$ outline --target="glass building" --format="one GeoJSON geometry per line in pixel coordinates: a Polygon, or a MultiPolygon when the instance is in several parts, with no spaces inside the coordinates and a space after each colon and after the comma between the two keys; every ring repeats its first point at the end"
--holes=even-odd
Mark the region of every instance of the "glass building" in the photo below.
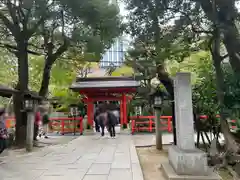
{"type": "Polygon", "coordinates": [[[112,66],[118,67],[122,65],[124,60],[124,55],[126,51],[128,44],[122,37],[120,37],[116,39],[115,42],[110,49],[107,50],[103,56],[103,57],[100,62],[100,66],[103,68],[106,68],[112,66]]]}

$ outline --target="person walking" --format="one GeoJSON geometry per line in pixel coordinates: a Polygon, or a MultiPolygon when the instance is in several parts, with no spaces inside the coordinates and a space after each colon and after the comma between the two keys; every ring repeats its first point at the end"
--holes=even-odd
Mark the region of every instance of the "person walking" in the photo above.
{"type": "Polygon", "coordinates": [[[100,114],[98,109],[97,108],[94,114],[95,130],[96,132],[100,132],[100,128],[99,121],[97,118],[99,118],[98,115],[100,114]]]}
{"type": "Polygon", "coordinates": [[[37,141],[38,131],[39,133],[39,127],[41,122],[41,118],[40,111],[38,110],[35,115],[34,130],[34,141],[37,141]]]}
{"type": "Polygon", "coordinates": [[[0,110],[0,155],[7,147],[7,143],[8,135],[6,126],[5,121],[5,109],[3,108],[1,109],[0,110]]]}
{"type": "Polygon", "coordinates": [[[118,124],[118,120],[117,118],[112,111],[108,111],[107,114],[107,122],[108,132],[109,132],[111,137],[114,138],[115,138],[116,134],[115,129],[116,124],[118,124]]]}
{"type": "Polygon", "coordinates": [[[105,127],[107,127],[107,129],[110,135],[110,137],[115,138],[116,135],[115,130],[115,126],[117,123],[117,118],[111,111],[108,111],[101,113],[97,116],[96,120],[97,119],[99,126],[100,124],[101,129],[102,133],[101,131],[101,136],[104,136],[105,133],[104,132],[105,127]]]}
{"type": "Polygon", "coordinates": [[[113,114],[113,116],[114,114],[117,119],[116,125],[119,124],[120,124],[120,114],[118,109],[115,109],[111,111],[113,114]]]}
{"type": "Polygon", "coordinates": [[[42,117],[42,122],[43,132],[44,138],[46,138],[47,140],[48,136],[47,136],[49,121],[49,117],[47,112],[44,112],[43,116],[42,117]]]}

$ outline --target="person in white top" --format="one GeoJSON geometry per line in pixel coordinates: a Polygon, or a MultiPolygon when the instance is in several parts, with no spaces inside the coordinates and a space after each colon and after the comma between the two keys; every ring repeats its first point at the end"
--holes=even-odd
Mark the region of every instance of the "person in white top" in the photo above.
{"type": "Polygon", "coordinates": [[[118,110],[114,110],[110,112],[114,113],[112,114],[116,116],[117,120],[117,124],[119,124],[120,114],[118,110]]]}

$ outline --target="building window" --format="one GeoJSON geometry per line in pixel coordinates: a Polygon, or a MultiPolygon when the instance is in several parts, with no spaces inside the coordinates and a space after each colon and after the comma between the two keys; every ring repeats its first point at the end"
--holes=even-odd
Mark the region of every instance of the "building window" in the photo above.
{"type": "Polygon", "coordinates": [[[103,57],[100,62],[100,66],[103,68],[106,68],[112,65],[116,66],[118,67],[122,65],[124,60],[124,47],[122,38],[118,38],[109,50],[107,50],[103,56],[103,57]]]}

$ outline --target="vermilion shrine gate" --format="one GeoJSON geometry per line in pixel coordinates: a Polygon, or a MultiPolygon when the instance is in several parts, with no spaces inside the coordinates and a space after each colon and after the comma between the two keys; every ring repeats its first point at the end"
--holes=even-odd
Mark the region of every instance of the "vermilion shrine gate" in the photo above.
{"type": "Polygon", "coordinates": [[[131,94],[135,93],[137,89],[140,85],[140,82],[131,77],[89,77],[85,78],[77,78],[70,88],[71,89],[76,92],[79,92],[82,96],[83,100],[87,105],[87,111],[88,123],[89,125],[93,125],[94,112],[94,102],[101,101],[119,101],[120,103],[120,121],[121,125],[126,124],[127,124],[127,104],[131,99],[131,94]]]}

